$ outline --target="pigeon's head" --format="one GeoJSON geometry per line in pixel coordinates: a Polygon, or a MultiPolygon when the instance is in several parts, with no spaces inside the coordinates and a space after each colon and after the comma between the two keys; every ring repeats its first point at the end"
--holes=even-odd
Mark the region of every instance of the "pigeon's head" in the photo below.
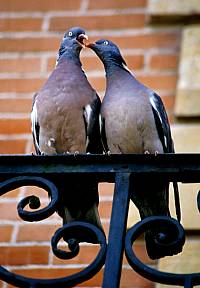
{"type": "Polygon", "coordinates": [[[58,55],[58,59],[66,52],[73,54],[79,54],[82,48],[85,48],[85,41],[89,40],[88,39],[88,37],[83,29],[79,27],[74,27],[70,29],[65,33],[63,38],[61,44],[58,55]]]}
{"type": "Polygon", "coordinates": [[[126,65],[126,63],[122,57],[119,49],[116,44],[115,45],[112,41],[104,39],[101,39],[97,41],[96,42],[87,44],[86,46],[92,49],[102,61],[106,67],[110,64],[114,63],[118,65],[126,65]]]}

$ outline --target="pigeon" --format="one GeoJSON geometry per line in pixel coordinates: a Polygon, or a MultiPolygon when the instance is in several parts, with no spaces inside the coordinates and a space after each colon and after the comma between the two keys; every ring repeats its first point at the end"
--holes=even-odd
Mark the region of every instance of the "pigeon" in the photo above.
{"type": "MultiPolygon", "coordinates": [[[[153,91],[138,81],[128,68],[125,61],[122,56],[118,47],[110,40],[102,39],[86,45],[93,50],[104,64],[106,76],[106,88],[105,95],[102,102],[100,116],[100,129],[105,153],[126,154],[138,153],[143,154],[174,153],[174,146],[171,134],[168,118],[161,98],[153,91]]],[[[131,192],[131,198],[138,209],[142,220],[149,216],[170,216],[169,205],[169,182],[157,179],[151,177],[144,180],[142,177],[134,179],[133,188],[131,192]]],[[[153,259],[160,258],[164,256],[162,251],[159,252],[154,245],[154,238],[156,230],[152,236],[152,233],[146,233],[146,244],[149,257],[153,259]]],[[[177,183],[174,183],[174,187],[177,205],[177,216],[180,221],[180,210],[177,183]]],[[[158,235],[163,241],[167,241],[165,229],[158,235]]],[[[177,253],[175,251],[168,253],[177,253]]]]}
{"type": "MultiPolygon", "coordinates": [[[[100,137],[99,117],[101,102],[99,97],[88,81],[81,64],[80,59],[80,53],[88,38],[83,29],[78,27],[73,27],[65,33],[61,43],[55,68],[52,72],[44,85],[34,96],[31,116],[32,126],[32,133],[36,154],[41,155],[74,154],[81,153],[93,153],[97,154],[102,153],[102,149],[100,137]]],[[[56,185],[58,186],[61,200],[58,209],[58,213],[63,219],[64,224],[74,221],[85,221],[93,224],[103,231],[98,211],[98,205],[99,201],[98,192],[98,184],[95,180],[91,179],[86,176],[81,178],[77,181],[76,176],[72,176],[63,183],[63,178],[58,179],[56,185]]]]}

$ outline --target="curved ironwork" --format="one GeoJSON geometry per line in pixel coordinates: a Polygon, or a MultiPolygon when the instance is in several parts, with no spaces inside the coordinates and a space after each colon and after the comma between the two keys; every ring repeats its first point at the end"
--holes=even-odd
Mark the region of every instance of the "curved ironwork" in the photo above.
{"type": "MultiPolygon", "coordinates": [[[[77,244],[77,249],[73,249],[73,247],[71,248],[71,252],[62,251],[62,250],[57,248],[58,242],[63,238],[65,242],[69,243],[70,242],[72,243],[74,239],[77,243],[84,242],[95,244],[99,244],[100,243],[104,249],[105,251],[106,242],[104,233],[99,229],[95,226],[89,223],[84,222],[80,221],[75,221],[77,222],[73,222],[66,224],[62,227],[57,230],[52,238],[52,239],[51,243],[53,252],[58,258],[65,259],[70,259],[74,257],[78,254],[79,250],[79,248],[77,244]]],[[[68,243],[69,247],[70,249],[70,245],[68,243]]]]}
{"type": "MultiPolygon", "coordinates": [[[[37,186],[43,188],[49,194],[50,202],[45,208],[40,208],[40,199],[33,195],[23,198],[18,205],[18,214],[23,220],[31,222],[46,219],[63,205],[62,194],[66,190],[59,189],[66,179],[74,179],[70,182],[81,180],[86,174],[89,179],[99,182],[111,182],[115,184],[108,242],[107,246],[104,233],[95,226],[84,222],[73,222],[65,225],[56,231],[51,241],[53,253],[61,259],[70,259],[79,254],[79,242],[85,242],[99,244],[100,249],[92,263],[77,273],[65,277],[53,279],[40,279],[25,277],[11,272],[0,265],[0,279],[17,287],[30,287],[34,288],[73,287],[93,277],[105,264],[102,287],[116,288],[120,286],[120,279],[122,268],[122,263],[124,248],[129,263],[135,271],[149,280],[165,284],[180,285],[189,288],[200,284],[200,273],[178,274],[158,271],[142,263],[136,256],[132,246],[141,233],[152,236],[152,244],[158,251],[158,258],[167,255],[172,255],[180,252],[185,241],[184,230],[177,220],[167,217],[154,216],[146,218],[132,227],[126,234],[126,228],[131,190],[134,188],[136,177],[145,178],[155,174],[165,180],[187,183],[199,183],[200,175],[200,154],[193,155],[161,154],[156,156],[152,155],[79,155],[75,157],[71,155],[33,156],[29,155],[17,156],[1,156],[0,171],[1,182],[0,189],[0,196],[16,188],[23,186],[37,186]],[[59,249],[58,244],[61,239],[68,243],[69,252],[59,249]],[[25,210],[27,206],[34,211],[25,210]]],[[[200,212],[200,190],[197,197],[197,204],[200,212]]],[[[83,189],[86,200],[90,195],[87,189],[83,189]]]]}
{"type": "Polygon", "coordinates": [[[70,238],[72,237],[78,239],[79,242],[88,242],[89,239],[93,239],[93,243],[97,243],[100,244],[100,249],[95,259],[85,268],[79,272],[72,275],[60,278],[52,279],[37,279],[26,277],[10,272],[1,266],[0,267],[0,278],[8,283],[12,284],[18,287],[44,288],[67,287],[72,287],[80,283],[89,279],[95,275],[102,267],[105,261],[106,250],[107,246],[106,242],[106,238],[103,232],[92,224],[81,222],[72,222],[74,223],[67,224],[57,230],[52,238],[52,247],[54,254],[60,258],[64,259],[68,259],[73,257],[77,255],[68,255],[67,252],[61,250],[56,247],[60,239],[64,237],[70,238]]]}
{"type": "Polygon", "coordinates": [[[197,196],[197,204],[199,212],[200,212],[200,189],[197,196]]]}
{"type": "Polygon", "coordinates": [[[141,262],[137,257],[133,250],[133,244],[136,239],[143,233],[156,227],[168,226],[170,232],[175,234],[174,240],[170,243],[166,243],[166,241],[163,241],[163,238],[159,236],[155,239],[158,246],[162,247],[162,249],[176,249],[176,247],[184,244],[185,238],[184,228],[182,226],[178,221],[172,218],[164,216],[151,216],[139,222],[130,229],[127,233],[125,241],[125,251],[127,259],[131,267],[138,273],[142,276],[152,281],[164,284],[173,285],[181,285],[188,288],[200,284],[200,273],[182,274],[178,274],[159,271],[148,266],[141,262]]]}
{"type": "Polygon", "coordinates": [[[29,176],[20,176],[18,177],[14,177],[4,181],[0,184],[0,195],[3,195],[8,192],[14,189],[24,186],[37,186],[47,191],[49,196],[51,200],[47,206],[39,210],[32,212],[34,211],[28,211],[24,210],[25,206],[30,205],[28,206],[32,209],[38,209],[40,206],[40,201],[38,197],[33,195],[26,197],[20,201],[17,207],[18,213],[19,215],[23,220],[31,222],[36,221],[40,221],[50,216],[56,211],[59,198],[58,191],[55,185],[50,181],[46,179],[41,177],[29,176]]]}

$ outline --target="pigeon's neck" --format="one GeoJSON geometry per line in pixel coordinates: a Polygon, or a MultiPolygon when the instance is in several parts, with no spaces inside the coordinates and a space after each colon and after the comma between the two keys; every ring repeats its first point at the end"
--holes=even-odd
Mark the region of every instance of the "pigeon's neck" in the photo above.
{"type": "Polygon", "coordinates": [[[124,79],[129,79],[130,77],[131,81],[135,78],[134,77],[133,75],[126,65],[126,63],[124,62],[120,63],[114,62],[112,63],[108,63],[104,65],[105,67],[107,82],[107,84],[111,84],[114,82],[124,81],[124,79]]]}
{"type": "Polygon", "coordinates": [[[62,62],[68,60],[66,61],[70,61],[79,66],[82,67],[82,65],[80,61],[80,52],[75,51],[71,50],[70,51],[66,51],[61,55],[59,56],[57,60],[57,64],[62,63],[62,62]]]}

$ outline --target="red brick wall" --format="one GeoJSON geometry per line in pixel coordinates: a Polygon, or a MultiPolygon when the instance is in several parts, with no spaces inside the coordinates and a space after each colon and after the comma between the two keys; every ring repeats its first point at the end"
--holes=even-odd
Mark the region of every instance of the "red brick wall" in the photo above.
{"type": "MultiPolygon", "coordinates": [[[[30,132],[30,116],[32,97],[48,76],[54,65],[60,41],[65,30],[72,26],[81,26],[86,29],[91,40],[96,40],[100,38],[109,38],[118,44],[129,66],[140,80],[154,89],[161,95],[171,121],[173,121],[173,107],[177,76],[177,70],[180,41],[180,32],[178,28],[166,27],[152,27],[148,25],[148,13],[145,0],[27,0],[0,0],[0,7],[0,134],[0,153],[15,154],[32,152],[32,140],[30,132]]],[[[30,276],[45,277],[63,276],[78,269],[89,262],[94,255],[95,249],[87,246],[83,252],[74,260],[69,261],[68,270],[63,262],[54,257],[49,248],[49,241],[53,233],[62,221],[55,215],[47,220],[37,224],[32,224],[21,222],[16,213],[16,204],[20,197],[33,192],[30,188],[23,188],[1,197],[0,204],[1,221],[0,228],[0,263],[8,266],[13,270],[30,276]]],[[[82,55],[82,61],[86,72],[91,83],[102,97],[105,86],[104,71],[101,63],[91,51],[84,51],[82,55]]],[[[104,226],[107,232],[109,220],[112,196],[112,185],[101,184],[101,195],[100,212],[104,226]]],[[[144,280],[129,269],[125,262],[122,278],[121,287],[154,287],[149,281],[144,280]]],[[[102,272],[80,287],[101,287],[102,272]]],[[[140,241],[137,246],[138,252],[146,261],[150,261],[146,258],[140,241]]],[[[42,196],[45,202],[46,198],[42,196]]]]}

